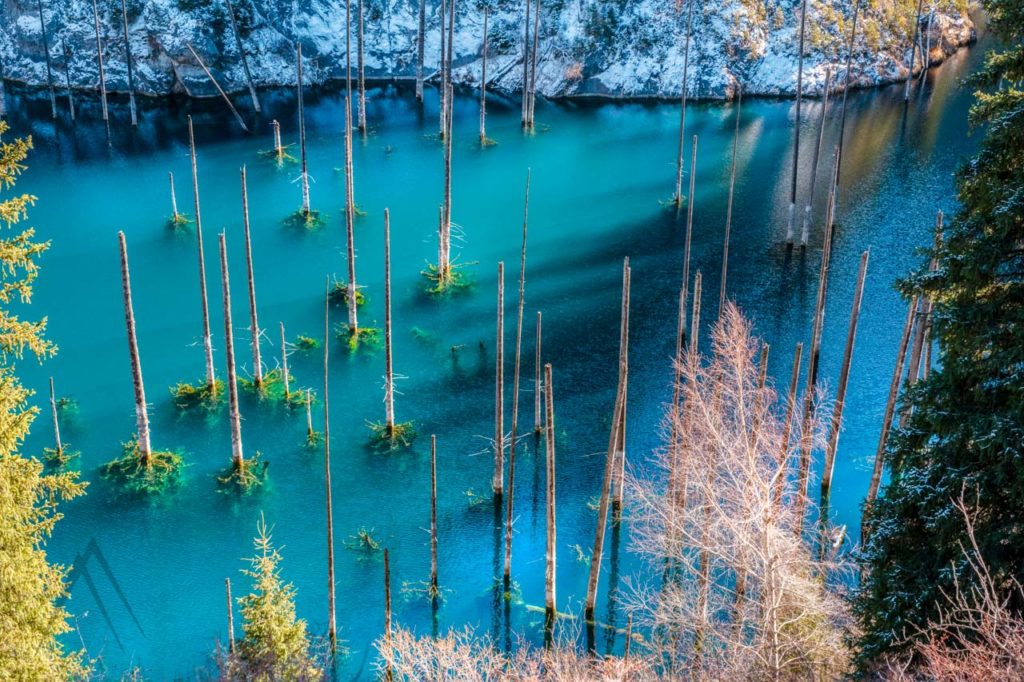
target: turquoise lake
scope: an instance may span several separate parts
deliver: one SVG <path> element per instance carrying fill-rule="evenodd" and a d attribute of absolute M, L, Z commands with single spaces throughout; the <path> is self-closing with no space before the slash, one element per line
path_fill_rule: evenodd
<path fill-rule="evenodd" d="M 557 428 L 558 610 L 580 613 L 589 566 L 577 560 L 576 545 L 589 553 L 596 515 L 586 503 L 598 493 L 615 391 L 622 258 L 632 259 L 632 299 L 627 457 L 638 468 L 661 439 L 661 420 L 669 397 L 686 216 L 662 205 L 674 189 L 679 103 L 537 102 L 538 133 L 521 133 L 518 99 L 490 98 L 487 134 L 499 144 L 482 150 L 477 141 L 478 98 L 466 91 L 455 101 L 452 214 L 462 233 L 453 248 L 477 282 L 467 293 L 438 300 L 426 294 L 421 270 L 436 259 L 436 230 L 443 175 L 435 89 L 420 107 L 407 87 L 377 86 L 368 93 L 369 135 L 355 140 L 356 239 L 358 280 L 368 297 L 360 321 L 383 323 L 383 209 L 391 211 L 397 418 L 414 421 L 420 436 L 411 450 L 382 455 L 368 448 L 368 422 L 383 420 L 383 352 L 349 353 L 332 338 L 331 421 L 339 635 L 348 650 L 340 675 L 371 679 L 375 639 L 383 629 L 382 561 L 344 546 L 364 526 L 391 550 L 396 621 L 428 634 L 435 625 L 425 599 L 398 595 L 402 584 L 425 581 L 429 566 L 429 434 L 438 436 L 440 582 L 448 591 L 435 627 L 470 626 L 504 644 L 508 627 L 536 642 L 541 636 L 544 594 L 544 474 L 532 437 L 524 439 L 516 472 L 513 572 L 523 599 L 506 611 L 492 589 L 501 572 L 500 535 L 489 503 L 469 505 L 467 489 L 487 497 L 493 462 L 496 263 L 506 262 L 506 407 L 509 413 L 523 191 L 527 168 L 532 170 L 520 430 L 532 430 L 534 311 L 544 311 L 543 361 L 552 363 Z M 214 476 L 231 461 L 227 418 L 178 413 L 167 387 L 203 376 L 195 231 L 171 231 L 167 172 L 174 172 L 180 210 L 193 214 L 185 115 L 194 115 L 215 358 L 221 377 L 225 370 L 216 234 L 226 231 L 231 269 L 236 350 L 243 377 L 251 370 L 238 170 L 247 164 L 257 293 L 265 363 L 280 361 L 279 321 L 292 341 L 298 333 L 322 338 L 324 277 L 344 278 L 343 94 L 307 88 L 306 107 L 312 203 L 327 219 L 322 229 L 307 232 L 282 223 L 300 204 L 297 165 L 279 169 L 258 154 L 272 146 L 270 120 L 279 119 L 286 144 L 298 141 L 294 91 L 263 92 L 264 114 L 255 116 L 242 96 L 234 97 L 254 134 L 244 135 L 221 102 L 143 102 L 138 131 L 131 131 L 123 102 L 114 106 L 109 148 L 96 101 L 78 97 L 78 123 L 50 121 L 48 101 L 10 97 L 12 134 L 33 134 L 35 148 L 18 189 L 40 197 L 29 222 L 51 243 L 29 315 L 46 317 L 60 354 L 43 365 L 24 360 L 18 368 L 43 411 L 24 450 L 34 454 L 53 443 L 46 402 L 48 376 L 79 408 L 62 416 L 62 437 L 78 451 L 89 494 L 69 504 L 48 549 L 51 559 L 68 564 L 92 549 L 75 574 L 68 606 L 77 628 L 68 645 L 83 643 L 100 670 L 115 677 L 132 665 L 153 679 L 195 678 L 210 667 L 217 640 L 226 641 L 224 578 L 231 577 L 236 597 L 249 591 L 242 569 L 262 512 L 284 557 L 283 576 L 297 586 L 297 611 L 317 636 L 327 629 L 323 453 L 305 449 L 305 414 L 261 404 L 242 394 L 243 438 L 247 453 L 260 451 L 270 464 L 266 489 L 241 500 L 218 494 Z M 837 381 L 860 253 L 872 251 L 833 489 L 833 515 L 856 535 L 906 307 L 892 283 L 919 262 L 918 248 L 931 242 L 936 210 L 955 211 L 953 173 L 978 143 L 966 126 L 971 94 L 959 81 L 979 64 L 984 52 L 976 46 L 929 73 L 904 104 L 902 85 L 851 94 L 823 339 L 821 378 L 831 388 Z M 794 103 L 761 99 L 743 102 L 728 291 L 771 347 L 769 374 L 784 391 L 795 342 L 810 341 L 831 155 L 839 131 L 838 101 L 827 119 L 811 241 L 806 251 L 785 249 Z M 142 364 L 151 411 L 154 447 L 180 449 L 189 466 L 181 490 L 152 504 L 120 499 L 97 471 L 135 430 L 118 263 L 117 230 L 126 231 Z M 699 134 L 692 266 L 704 275 L 703 320 L 716 316 L 735 105 L 698 102 L 687 111 L 687 137 Z M 623 626 L 625 617 L 607 588 L 646 579 L 643 562 L 630 550 L 628 523 L 614 536 L 597 611 L 601 621 Z M 321 390 L 321 355 L 295 353 L 288 357 L 295 384 Z M 820 103 L 805 106 L 800 197 L 806 196 Z M 621 648 L 621 638 L 605 632 L 598 648 Z"/>

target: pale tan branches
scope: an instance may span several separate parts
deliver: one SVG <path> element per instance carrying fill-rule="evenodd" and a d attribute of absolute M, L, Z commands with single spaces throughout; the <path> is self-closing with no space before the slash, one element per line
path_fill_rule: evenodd
<path fill-rule="evenodd" d="M 1024 587 L 1014 579 L 1003 581 L 992 574 L 977 543 L 975 532 L 976 506 L 969 506 L 962 491 L 954 505 L 964 519 L 967 545 L 961 544 L 963 562 L 961 567 L 953 566 L 954 586 L 951 592 L 942 591 L 943 603 L 939 609 L 939 616 L 917 634 L 923 639 L 913 648 L 910 660 L 889 663 L 887 680 L 941 680 L 951 682 L 986 682 L 992 680 L 1018 681 L 1024 679 L 1024 617 L 1010 605 L 1014 602 L 1020 603 L 1024 597 Z"/>
<path fill-rule="evenodd" d="M 829 551 L 820 561 L 812 540 L 799 536 L 795 489 L 786 474 L 786 461 L 797 457 L 801 441 L 823 445 L 823 409 L 796 423 L 808 424 L 808 433 L 785 434 L 783 408 L 772 385 L 761 383 L 757 361 L 762 346 L 734 305 L 729 302 L 712 331 L 709 358 L 690 351 L 679 366 L 681 405 L 669 408 L 667 429 L 677 437 L 655 454 L 655 463 L 644 476 L 631 478 L 635 542 L 638 551 L 664 568 L 661 586 L 635 590 L 632 608 L 638 621 L 651 628 L 654 652 L 670 663 L 674 674 L 722 679 L 832 679 L 847 672 L 849 657 L 844 638 L 852 621 L 837 587 L 836 576 L 843 568 Z M 781 480 L 786 492 L 778 500 L 773 491 Z M 666 488 L 670 479 L 682 489 L 674 495 Z"/>

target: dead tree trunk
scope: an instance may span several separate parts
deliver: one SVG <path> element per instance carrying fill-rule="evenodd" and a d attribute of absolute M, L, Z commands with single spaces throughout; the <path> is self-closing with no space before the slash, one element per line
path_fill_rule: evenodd
<path fill-rule="evenodd" d="M 857 30 L 857 26 L 860 4 L 860 0 L 854 0 L 854 8 L 850 37 L 847 46 L 847 55 L 845 67 L 843 96 L 841 108 L 839 137 L 840 163 L 841 163 L 845 132 L 845 128 L 848 96 L 851 85 L 852 61 Z M 836 182 L 836 202 L 838 205 L 838 173 L 837 171 Z"/>
<path fill-rule="evenodd" d="M 386 207 L 384 213 L 384 287 L 385 309 L 384 315 L 385 323 L 385 420 L 386 436 L 391 439 L 394 435 L 395 426 L 394 407 L 394 387 L 392 341 L 391 292 L 390 231 L 389 211 Z"/>
<path fill-rule="evenodd" d="M 231 583 L 230 578 L 225 578 L 226 596 L 226 601 L 228 624 L 228 632 L 229 652 L 233 654 L 235 650 L 234 623 L 233 618 L 233 603 L 231 591 Z"/>
<path fill-rule="evenodd" d="M 496 328 L 496 361 L 495 384 L 495 443 L 494 469 L 492 477 L 492 491 L 496 500 L 500 500 L 503 493 L 504 449 L 504 262 L 498 261 Z"/>
<path fill-rule="evenodd" d="M 844 354 L 836 394 L 834 406 L 829 428 L 829 438 L 826 451 L 821 487 L 821 507 L 825 508 L 831 485 L 845 400 L 864 287 L 869 256 L 869 251 L 864 251 L 861 256 L 857 282 L 853 299 Z"/>
<path fill-rule="evenodd" d="M 330 281 L 328 277 L 325 294 L 324 321 L 325 337 L 323 363 L 324 440 L 324 461 L 326 516 L 326 536 L 328 587 L 328 637 L 331 657 L 336 656 L 337 650 L 334 549 L 332 493 L 330 458 L 329 390 L 329 376 L 328 372 L 330 321 Z"/>
<path fill-rule="evenodd" d="M 545 587 L 545 642 L 549 647 L 556 615 L 556 555 L 557 539 L 556 534 L 555 481 L 555 434 L 552 385 L 552 367 L 550 363 L 544 365 L 545 380 L 546 440 L 546 552 Z"/>
<path fill-rule="evenodd" d="M 807 0 L 801 0 L 797 86 L 795 105 L 794 137 L 789 209 L 786 236 L 787 245 L 792 246 L 794 238 L 797 184 L 799 161 L 800 131 L 801 121 L 801 109 L 803 89 L 803 72 L 805 37 L 805 33 L 807 13 Z"/>
<path fill-rule="evenodd" d="M 348 317 L 349 333 L 353 335 L 358 333 L 357 290 L 355 264 L 354 233 L 354 181 L 353 174 L 354 170 L 352 156 L 351 109 L 349 97 L 346 95 L 345 142 L 346 166 L 346 249 L 348 278 L 346 290 Z"/>
<path fill-rule="evenodd" d="M 103 57 L 103 48 L 100 30 L 100 25 L 97 4 L 96 0 L 92 1 L 93 6 L 95 34 L 97 49 L 97 60 L 99 80 L 99 88 L 101 97 L 102 117 L 105 122 L 109 120 L 109 116 Z"/>
<path fill-rule="evenodd" d="M 481 78 L 480 87 L 480 132 L 479 134 L 481 146 L 486 144 L 486 91 L 487 73 L 488 29 L 488 8 L 484 7 L 483 30 L 483 42 L 481 50 L 482 58 Z"/>
<path fill-rule="evenodd" d="M 431 435 L 431 496 L 430 529 L 431 538 L 430 542 L 431 554 L 430 589 L 432 601 L 436 600 L 439 595 L 438 570 L 437 516 L 437 480 L 436 457 L 436 435 Z"/>
<path fill-rule="evenodd" d="M 521 125 L 525 128 L 528 122 L 529 78 L 530 52 L 530 22 L 531 0 L 525 0 L 525 13 L 523 25 L 524 29 L 523 48 L 523 64 L 522 87 L 521 114 Z"/>
<path fill-rule="evenodd" d="M 0 116 L 6 116 L 7 112 L 6 95 L 2 61 L 0 61 Z"/>
<path fill-rule="evenodd" d="M 302 215 L 305 220 L 309 220 L 311 214 L 309 184 L 305 137 L 303 94 L 302 59 L 301 41 L 297 47 L 297 100 L 299 125 L 301 166 L 300 177 L 302 196 Z M 279 149 L 279 158 L 283 151 Z M 346 124 L 348 119 L 346 114 Z"/>
<path fill-rule="evenodd" d="M 534 129 L 534 114 L 536 94 L 536 76 L 539 47 L 540 19 L 540 0 L 537 0 L 534 15 L 534 21 L 533 44 L 531 60 L 530 93 L 528 103 L 528 127 Z"/>
<path fill-rule="evenodd" d="M 773 507 L 777 509 L 781 503 L 786 483 L 787 468 L 789 456 L 789 444 L 793 419 L 797 401 L 797 392 L 803 348 L 802 342 L 798 342 L 795 348 L 788 391 L 787 393 L 786 406 L 782 435 L 778 457 L 779 469 L 774 482 L 773 501 Z"/>
<path fill-rule="evenodd" d="M 365 83 L 364 33 L 364 27 L 363 0 L 359 0 L 357 7 L 357 47 L 359 63 L 358 78 L 358 98 L 357 123 L 359 131 L 365 133 L 367 125 L 366 120 Z"/>
<path fill-rule="evenodd" d="M 454 27 L 456 15 L 456 0 L 448 0 L 448 8 L 449 14 L 447 27 L 448 35 L 445 47 L 447 51 L 445 63 L 446 71 L 446 116 L 445 120 L 447 131 L 447 135 L 451 133 L 452 124 L 453 100 L 453 77 L 454 55 Z"/>
<path fill-rule="evenodd" d="M 199 277 L 203 325 L 203 339 L 206 367 L 206 383 L 212 397 L 216 392 L 216 378 L 213 360 L 212 341 L 209 313 L 207 287 L 205 272 L 205 262 L 202 233 L 200 205 L 196 155 L 192 119 L 188 116 L 189 141 L 193 190 L 198 257 Z"/>
<path fill-rule="evenodd" d="M 71 53 L 65 42 L 62 38 L 62 49 L 65 78 L 70 117 L 71 121 L 74 122 L 76 118 L 72 87 L 69 68 L 70 57 Z M 0 115 L 3 115 L 2 105 L 0 105 Z M 2 92 L 0 92 L 0 98 L 2 98 Z"/>
<path fill-rule="evenodd" d="M 441 140 L 444 140 L 448 130 L 447 119 L 448 108 L 446 99 L 447 95 L 446 44 L 446 0 L 441 0 L 440 9 L 440 45 L 439 68 L 439 135 Z"/>
<path fill-rule="evenodd" d="M 542 312 L 537 310 L 536 319 L 535 364 L 534 416 L 535 420 L 534 430 L 536 434 L 540 434 L 543 425 L 542 418 L 542 393 L 543 389 L 542 374 Z"/>
<path fill-rule="evenodd" d="M 243 119 L 231 101 L 230 98 L 220 85 L 195 49 L 190 44 L 186 43 L 187 47 L 219 94 L 226 104 L 240 126 L 247 134 L 249 130 Z"/>
<path fill-rule="evenodd" d="M 280 124 L 275 118 L 272 122 L 273 135 L 274 141 L 274 149 L 278 165 L 283 164 L 285 151 L 282 143 L 280 129 Z"/>
<path fill-rule="evenodd" d="M 451 128 L 444 137 L 444 189 L 439 241 L 438 272 L 438 287 L 443 290 L 451 281 L 452 277 L 450 240 L 451 236 L 451 217 L 452 209 L 451 202 L 452 166 L 451 161 L 452 151 Z"/>
<path fill-rule="evenodd" d="M 130 47 L 127 12 L 125 0 L 121 0 L 122 15 L 125 46 L 125 53 L 127 72 L 127 82 L 129 93 L 129 101 L 132 126 L 137 126 L 137 114 L 135 98 L 133 63 Z"/>
<path fill-rule="evenodd" d="M 693 214 L 695 199 L 694 195 L 695 185 L 695 171 L 697 152 L 698 135 L 693 135 L 690 169 L 689 192 L 687 203 L 687 223 L 684 244 L 682 289 L 682 296 L 684 309 L 688 297 L 689 277 L 691 254 L 691 247 L 693 227 Z M 686 331 L 684 327 L 683 334 L 685 340 Z"/>
<path fill-rule="evenodd" d="M 311 405 L 312 403 L 311 389 L 305 389 L 305 403 L 307 426 L 307 443 L 312 444 L 316 438 L 316 433 L 313 426 Z"/>
<path fill-rule="evenodd" d="M 136 335 L 128 259 L 125 236 L 123 232 L 119 232 L 120 258 L 124 307 L 135 403 L 137 438 L 139 457 L 143 464 L 148 467 L 150 463 L 151 449 L 149 422 L 139 353 Z"/>
<path fill-rule="evenodd" d="M 49 95 L 51 104 L 52 118 L 56 119 L 57 115 L 55 90 L 53 80 L 51 64 L 46 27 L 41 0 L 37 0 L 37 5 L 40 23 L 42 43 L 43 43 Z"/>
<path fill-rule="evenodd" d="M 918 296 L 914 296 L 910 303 L 898 349 L 897 359 L 892 378 L 882 425 L 871 478 L 862 516 L 862 542 L 866 541 L 870 529 L 867 523 L 867 519 L 877 494 L 884 466 L 885 454 L 888 438 L 891 427 L 908 345 L 918 300 Z"/>
<path fill-rule="evenodd" d="M 383 552 L 384 572 L 384 618 L 385 622 L 384 645 L 386 651 L 390 651 L 392 644 L 392 610 L 390 580 L 390 573 L 389 552 L 386 547 Z M 393 672 L 390 663 L 387 663 L 384 678 L 389 682 L 393 679 Z"/>
<path fill-rule="evenodd" d="M 283 322 L 279 322 L 281 343 L 282 369 L 282 375 L 285 402 L 290 398 L 290 377 L 288 365 L 288 350 Z M 309 397 L 307 389 L 307 409 L 308 407 Z M 312 425 L 310 423 L 310 430 Z"/>
<path fill-rule="evenodd" d="M 424 45 L 426 14 L 425 8 L 426 0 L 419 0 L 418 17 L 417 48 L 416 78 L 415 87 L 415 93 L 417 101 L 422 102 L 424 91 L 423 87 L 425 46 Z"/>
<path fill-rule="evenodd" d="M 674 202 L 677 207 L 681 205 L 682 201 L 683 157 L 684 151 L 684 137 L 686 113 L 686 106 L 688 91 L 688 69 L 692 22 L 692 12 L 694 0 L 688 0 L 687 7 L 686 32 L 684 43 L 684 56 L 683 67 L 679 133 Z"/>
<path fill-rule="evenodd" d="M 727 212 L 722 261 L 722 269 L 720 281 L 719 303 L 718 314 L 721 315 L 725 305 L 727 286 L 728 262 L 735 187 L 740 116 L 742 103 L 742 90 L 738 89 L 737 94 L 736 115 L 732 151 L 730 178 L 727 207 Z"/>
<path fill-rule="evenodd" d="M 260 329 L 258 323 L 251 241 L 247 194 L 246 169 L 244 164 L 241 170 L 241 185 L 247 273 L 250 314 L 251 339 L 254 369 L 253 374 L 253 384 L 258 389 L 262 387 L 263 375 L 260 351 Z"/>
<path fill-rule="evenodd" d="M 630 286 L 631 270 L 628 256 L 623 261 L 623 272 L 620 317 L 620 336 L 619 345 L 617 398 L 612 419 L 618 424 L 613 430 L 615 437 L 615 442 L 613 447 L 614 457 L 612 488 L 612 508 L 615 519 L 620 516 L 623 504 L 625 476 L 625 454 L 624 441 L 626 422 L 628 383 L 628 361 Z"/>
<path fill-rule="evenodd" d="M 527 236 L 529 208 L 529 194 L 531 173 L 528 168 L 525 188 L 523 230 L 519 284 L 514 367 L 512 414 L 509 453 L 509 475 L 505 530 L 505 550 L 503 572 L 504 583 L 507 591 L 511 582 L 511 564 L 514 489 L 517 438 L 518 436 L 518 418 L 520 383 L 522 333 L 523 327 Z"/>
<path fill-rule="evenodd" d="M 832 69 L 827 68 L 819 122 L 817 140 L 813 157 L 810 179 L 810 184 L 804 211 L 801 236 L 801 245 L 806 246 L 809 238 L 812 207 L 815 192 L 817 169 L 824 137 L 825 123 L 831 84 Z M 829 189 L 831 195 L 835 183 L 834 182 Z"/>
<path fill-rule="evenodd" d="M 52 377 L 49 378 L 49 397 L 55 441 L 55 452 L 59 461 L 62 455 L 64 450 L 60 434 L 58 414 L 54 388 L 54 382 Z"/>
<path fill-rule="evenodd" d="M 178 224 L 184 217 L 179 213 L 177 205 L 173 172 L 168 172 L 170 192 L 170 196 L 172 207 L 172 223 Z"/>
<path fill-rule="evenodd" d="M 261 108 L 252 77 L 236 20 L 236 17 L 231 0 L 227 0 L 227 7 L 237 50 L 239 54 L 253 106 L 255 112 L 260 113 Z"/>
<path fill-rule="evenodd" d="M 229 418 L 231 430 L 232 456 L 232 464 L 236 469 L 240 469 L 244 463 L 235 361 L 231 317 L 230 287 L 225 237 L 223 231 L 219 236 L 219 241 L 225 332 L 225 351 L 227 362 L 228 397 L 229 405 Z"/>
<path fill-rule="evenodd" d="M 914 74 L 913 70 L 915 65 L 920 23 L 920 17 L 922 6 L 922 0 L 918 0 L 914 26 L 914 30 L 911 45 L 911 52 L 907 78 L 905 82 L 904 98 L 905 102 L 909 100 L 910 89 Z"/>

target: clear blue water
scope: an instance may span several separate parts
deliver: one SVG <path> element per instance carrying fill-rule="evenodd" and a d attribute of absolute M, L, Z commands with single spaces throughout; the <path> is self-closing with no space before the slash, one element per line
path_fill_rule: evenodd
<path fill-rule="evenodd" d="M 191 212 L 185 113 L 195 116 L 216 366 L 225 371 L 215 235 L 225 229 L 231 256 L 236 344 L 243 370 L 251 370 L 237 168 L 247 163 L 259 313 L 268 336 L 263 355 L 272 366 L 280 351 L 276 324 L 284 322 L 289 334 L 321 335 L 324 276 L 344 276 L 342 100 L 336 90 L 307 96 L 312 202 L 328 219 L 322 230 L 308 233 L 281 225 L 300 203 L 295 166 L 280 171 L 256 153 L 271 146 L 270 119 L 280 119 L 286 143 L 298 139 L 292 92 L 264 93 L 265 112 L 244 136 L 220 102 L 144 103 L 138 132 L 118 106 L 109 149 L 96 102 L 79 102 L 79 123 L 52 125 L 45 102 L 13 98 L 13 133 L 34 135 L 36 147 L 19 189 L 39 196 L 30 221 L 51 245 L 31 310 L 46 316 L 60 355 L 41 366 L 26 361 L 20 369 L 44 413 L 47 376 L 80 407 L 63 419 L 63 438 L 79 451 L 90 494 L 69 504 L 48 549 L 52 559 L 69 564 L 92 545 L 109 564 L 109 575 L 94 555 L 77 573 L 68 606 L 87 651 L 112 675 L 136 664 L 155 679 L 192 676 L 226 635 L 223 580 L 231 576 L 237 596 L 249 588 L 240 573 L 262 511 L 284 555 L 283 575 L 296 585 L 298 612 L 318 635 L 327 628 L 322 455 L 304 450 L 305 418 L 242 399 L 244 443 L 271 462 L 268 488 L 241 501 L 217 493 L 214 476 L 231 457 L 227 420 L 180 415 L 166 388 L 203 373 L 194 233 L 170 232 L 166 172 L 174 171 L 181 209 Z M 488 134 L 499 143 L 482 151 L 477 144 L 477 100 L 468 92 L 455 104 L 453 216 L 465 233 L 455 249 L 477 279 L 473 291 L 442 301 L 425 295 L 420 270 L 436 257 L 435 231 L 443 178 L 433 90 L 421 110 L 409 91 L 372 89 L 368 106 L 371 134 L 355 145 L 356 201 L 368 214 L 357 221 L 358 278 L 368 297 L 361 319 L 382 322 L 382 211 L 392 211 L 397 417 L 414 420 L 421 436 L 411 451 L 382 455 L 367 449 L 368 422 L 383 418 L 383 353 L 347 354 L 334 340 L 331 406 L 339 629 L 349 649 L 343 673 L 367 678 L 382 625 L 382 562 L 344 548 L 345 540 L 365 525 L 392 550 L 394 586 L 428 578 L 429 437 L 439 440 L 440 580 L 449 591 L 436 627 L 471 625 L 504 641 L 504 614 L 491 589 L 500 572 L 498 535 L 489 503 L 470 508 L 464 491 L 487 492 L 492 468 L 495 262 L 506 260 L 507 408 L 511 405 L 511 367 L 523 184 L 528 166 L 533 172 L 521 421 L 532 426 L 533 311 L 544 311 L 544 360 L 553 364 L 558 430 L 559 610 L 579 611 L 588 570 L 571 547 L 592 545 L 595 514 L 585 503 L 597 493 L 614 392 L 622 257 L 632 257 L 633 291 L 628 453 L 634 467 L 657 445 L 670 383 L 685 218 L 659 204 L 673 191 L 678 108 L 670 103 L 538 102 L 539 134 L 521 134 L 518 101 L 491 99 Z M 975 48 L 933 71 L 905 107 L 900 86 L 851 95 L 820 375 L 833 386 L 839 370 L 859 255 L 870 247 L 871 260 L 833 492 L 834 514 L 856 534 L 905 307 L 890 285 L 917 262 L 916 249 L 930 241 L 936 209 L 954 210 L 952 172 L 976 144 L 965 123 L 971 94 L 957 83 L 980 61 Z M 728 291 L 771 345 L 770 375 L 785 384 L 794 343 L 809 340 L 819 264 L 824 192 L 816 200 L 817 227 L 806 253 L 784 249 L 793 113 L 791 101 L 752 100 L 743 109 Z M 124 335 L 116 231 L 127 232 L 142 362 L 152 412 L 154 446 L 181 449 L 189 465 L 183 489 L 153 505 L 119 500 L 97 471 L 134 431 L 132 392 Z M 704 273 L 704 320 L 715 319 L 734 109 L 726 103 L 697 103 L 689 110 L 687 135 L 700 134 L 692 266 Z M 534 640 L 543 617 L 523 605 L 543 605 L 543 463 L 528 438 L 517 471 L 513 572 L 524 600 L 510 609 L 511 627 Z M 599 617 L 622 625 L 606 586 L 644 571 L 629 547 L 628 524 L 611 553 L 617 568 L 603 573 Z M 396 619 L 425 633 L 433 626 L 425 600 L 396 598 Z M 319 354 L 289 359 L 298 385 L 320 387 Z M 39 419 L 25 449 L 37 453 L 52 440 L 48 420 Z M 819 104 L 806 107 L 805 140 L 813 140 Z M 838 116 L 827 124 L 825 150 L 836 142 Z M 828 152 L 819 170 L 819 189 L 827 185 Z M 803 189 L 811 166 L 809 151 L 801 162 Z"/>

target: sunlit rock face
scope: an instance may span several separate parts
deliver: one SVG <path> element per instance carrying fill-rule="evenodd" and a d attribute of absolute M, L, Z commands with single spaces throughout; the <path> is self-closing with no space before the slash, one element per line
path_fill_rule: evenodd
<path fill-rule="evenodd" d="M 676 97 L 682 92 L 688 6 L 675 0 L 542 0 L 536 88 L 545 96 Z M 731 98 L 739 86 L 747 94 L 791 96 L 796 91 L 800 3 L 793 0 L 694 0 L 687 86 L 690 97 Z M 226 90 L 239 91 L 247 86 L 226 0 L 126 0 L 129 42 L 138 93 L 153 95 L 184 93 L 196 96 L 214 96 L 215 89 L 188 49 L 190 44 Z M 314 84 L 346 77 L 346 6 L 336 0 L 233 0 L 239 34 L 256 86 L 295 84 L 295 46 L 302 42 L 305 81 Z M 850 82 L 858 88 L 902 79 L 907 75 L 917 5 L 911 0 L 862 0 Z M 415 76 L 419 4 L 414 0 L 363 0 L 366 77 L 373 79 L 410 78 Z M 74 88 L 98 88 L 96 28 L 92 0 L 43 0 L 42 7 L 54 81 L 63 88 L 66 68 Z M 809 93 L 820 92 L 830 65 L 842 87 L 854 0 L 808 0 L 803 88 Z M 48 82 L 38 0 L 0 0 L 0 56 L 4 78 L 41 86 Z M 495 0 L 490 1 L 488 79 L 490 88 L 512 92 L 522 89 L 525 1 Z M 924 53 L 933 65 L 973 39 L 974 27 L 963 3 L 946 0 L 921 15 L 915 71 L 921 68 Z M 478 85 L 481 69 L 483 4 L 456 1 L 455 81 Z M 123 17 L 120 0 L 96 0 L 108 90 L 126 91 L 127 75 Z M 440 58 L 440 2 L 426 0 L 425 75 L 435 74 Z M 356 37 L 358 3 L 351 4 L 352 75 L 357 68 Z"/>

